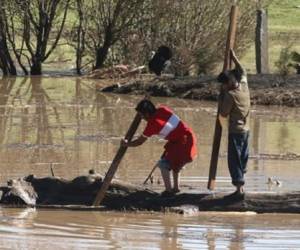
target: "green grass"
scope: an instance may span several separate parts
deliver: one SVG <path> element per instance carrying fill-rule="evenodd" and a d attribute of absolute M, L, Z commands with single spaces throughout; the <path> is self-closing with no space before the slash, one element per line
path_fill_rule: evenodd
<path fill-rule="evenodd" d="M 269 20 L 269 24 L 270 32 L 300 32 L 300 0 L 276 0 L 269 6 L 268 10 Z"/>
<path fill-rule="evenodd" d="M 300 0 L 274 0 L 272 4 L 268 8 L 269 40 L 269 65 L 271 73 L 276 73 L 277 69 L 275 66 L 275 62 L 279 59 L 280 51 L 287 46 L 291 46 L 291 49 L 300 52 Z M 256 73 L 255 62 L 255 48 L 253 44 L 243 57 L 242 61 L 250 73 Z"/>
<path fill-rule="evenodd" d="M 277 72 L 277 68 L 275 67 L 275 63 L 279 58 L 280 53 L 282 49 L 286 47 L 289 43 L 283 43 L 276 41 L 269 41 L 269 65 L 270 71 L 271 73 L 275 73 Z M 243 55 L 242 61 L 246 68 L 249 73 L 255 73 L 256 71 L 255 58 L 255 48 L 256 47 L 252 46 L 251 47 L 244 56 Z M 300 52 L 300 44 L 298 43 L 299 44 L 294 43 L 291 48 L 296 51 Z"/>

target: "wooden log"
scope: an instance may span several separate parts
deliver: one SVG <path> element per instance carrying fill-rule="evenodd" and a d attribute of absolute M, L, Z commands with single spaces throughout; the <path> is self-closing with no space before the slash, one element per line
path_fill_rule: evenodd
<path fill-rule="evenodd" d="M 217 117 L 216 119 L 214 136 L 213 140 L 213 144 L 209 171 L 208 186 L 207 184 L 208 189 L 213 190 L 215 187 L 215 183 L 219 151 L 222 133 L 222 128 L 219 121 L 218 117 L 219 113 L 219 106 L 218 108 Z M 225 54 L 224 59 L 223 71 L 227 70 L 232 67 L 231 66 L 230 51 L 234 46 L 235 39 L 236 33 L 237 22 L 238 8 L 236 5 L 233 5 L 231 9 L 230 17 L 230 21 L 228 30 L 226 46 Z M 221 92 L 220 95 L 222 94 Z"/>
<path fill-rule="evenodd" d="M 219 151 L 222 133 L 222 128 L 218 119 L 218 117 L 217 116 L 215 124 L 215 128 L 213 142 L 213 146 L 212 151 L 210 164 L 209 175 L 208 183 L 207 187 L 209 190 L 213 190 L 215 187 L 216 174 L 218 161 Z"/>
<path fill-rule="evenodd" d="M 258 9 L 257 12 L 256 34 L 255 40 L 256 58 L 256 69 L 258 74 L 265 74 L 269 73 L 269 69 L 268 46 L 268 18 L 267 11 L 262 9 Z"/>
<path fill-rule="evenodd" d="M 120 146 L 118 151 L 114 158 L 110 167 L 106 175 L 99 191 L 97 194 L 95 199 L 93 203 L 94 206 L 99 206 L 99 205 L 103 199 L 108 188 L 114 176 L 121 161 L 127 150 L 127 147 L 121 146 Z M 131 141 L 131 140 L 135 133 L 141 121 L 141 117 L 139 113 L 137 113 L 125 137 L 126 140 Z"/>

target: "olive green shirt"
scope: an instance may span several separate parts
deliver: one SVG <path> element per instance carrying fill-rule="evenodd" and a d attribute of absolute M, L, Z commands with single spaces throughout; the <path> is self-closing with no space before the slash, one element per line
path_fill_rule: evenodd
<path fill-rule="evenodd" d="M 249 126 L 250 119 L 250 94 L 249 92 L 246 73 L 244 69 L 240 68 L 239 71 L 241 74 L 241 79 L 238 88 L 224 92 L 223 97 L 221 97 L 219 105 L 219 110 L 220 114 L 224 117 L 228 117 L 229 121 L 229 133 L 243 133 L 250 130 L 250 124 Z"/>

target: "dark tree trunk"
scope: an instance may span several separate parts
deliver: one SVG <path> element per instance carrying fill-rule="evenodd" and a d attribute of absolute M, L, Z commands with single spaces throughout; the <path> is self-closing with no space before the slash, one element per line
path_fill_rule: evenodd
<path fill-rule="evenodd" d="M 256 33 L 255 43 L 256 55 L 256 65 L 257 73 L 260 74 L 264 74 L 269 73 L 269 68 L 268 41 L 268 18 L 267 11 L 260 9 L 261 10 L 257 10 L 257 14 Z"/>
<path fill-rule="evenodd" d="M 2 71 L 4 76 L 8 75 L 8 73 L 6 61 L 5 61 L 1 51 L 0 52 L 0 68 Z"/>
<path fill-rule="evenodd" d="M 7 68 L 3 65 L 2 60 L 0 62 L 0 69 L 1 69 L 4 76 L 7 76 L 8 74 Z"/>
<path fill-rule="evenodd" d="M 97 69 L 102 68 L 107 57 L 108 53 L 109 47 L 108 45 L 104 45 L 104 46 L 99 48 L 98 50 L 97 48 L 96 55 L 96 60 L 95 69 Z"/>
<path fill-rule="evenodd" d="M 2 40 L 0 40 L 0 68 L 5 76 L 10 75 L 16 76 L 17 74 L 17 72 L 14 64 L 9 53 L 8 49 L 6 45 L 6 42 Z"/>
<path fill-rule="evenodd" d="M 1 26 L 0 35 L 0 67 L 2 70 L 4 75 L 11 75 L 15 76 L 17 75 L 17 71 L 13 60 L 10 53 L 9 48 L 7 44 L 8 40 L 6 25 L 6 21 L 4 19 L 6 15 L 4 9 L 6 9 L 2 6 L 1 5 L 0 18 L 0 28 Z"/>
<path fill-rule="evenodd" d="M 109 24 L 105 31 L 105 39 L 103 44 L 104 45 L 99 48 L 97 48 L 96 53 L 96 60 L 95 69 L 97 69 L 102 68 L 107 57 L 110 46 L 113 44 L 113 35 L 112 24 Z"/>
<path fill-rule="evenodd" d="M 15 66 L 10 64 L 5 57 L 3 59 L 2 55 L 0 55 L 1 59 L 0 57 L 0 68 L 2 71 L 4 76 L 10 76 L 8 75 L 15 76 L 17 75 L 17 72 Z"/>
<path fill-rule="evenodd" d="M 82 61 L 83 54 L 84 50 L 84 42 L 85 44 L 84 37 L 84 33 L 82 29 L 81 31 L 81 27 L 79 27 L 77 32 L 78 32 L 77 44 L 76 53 L 76 71 L 78 75 L 81 75 Z"/>
<path fill-rule="evenodd" d="M 31 67 L 31 75 L 41 75 L 42 73 L 42 65 L 41 61 L 37 60 L 39 61 L 34 62 Z"/>
<path fill-rule="evenodd" d="M 76 73 L 79 75 L 83 74 L 81 72 L 82 58 L 81 57 L 77 57 L 76 62 Z"/>
<path fill-rule="evenodd" d="M 76 56 L 76 71 L 78 75 L 81 75 L 82 59 L 85 48 L 85 31 L 83 27 L 84 18 L 83 11 L 83 6 L 82 8 L 83 3 L 82 0 L 77 0 L 77 9 L 79 20 L 79 24 L 77 30 L 77 37 Z"/>

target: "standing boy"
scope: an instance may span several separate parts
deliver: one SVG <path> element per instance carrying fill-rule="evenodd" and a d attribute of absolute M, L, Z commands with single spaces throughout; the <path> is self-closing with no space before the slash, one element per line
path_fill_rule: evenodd
<path fill-rule="evenodd" d="M 245 175 L 249 152 L 248 139 L 249 141 L 250 96 L 247 81 L 246 73 L 243 67 L 242 67 L 233 50 L 230 51 L 231 59 L 235 64 L 235 69 L 222 72 L 218 77 L 218 81 L 222 83 L 222 89 L 219 101 L 219 120 L 222 127 L 228 125 L 228 165 L 233 185 L 236 187 L 236 191 L 230 196 L 244 198 L 244 191 L 243 187 L 245 183 L 244 176 Z"/>
<path fill-rule="evenodd" d="M 157 108 L 155 106 L 150 100 L 143 100 L 136 106 L 136 111 L 141 115 L 143 119 L 147 121 L 147 124 L 145 129 L 141 136 L 134 140 L 129 142 L 125 140 L 121 140 L 122 146 L 133 147 L 141 145 L 150 137 L 154 135 L 157 135 L 168 141 L 164 146 L 165 150 L 162 157 L 158 162 L 158 167 L 160 168 L 165 187 L 163 194 L 167 195 L 179 192 L 179 184 L 180 178 L 179 173 L 185 164 L 192 161 L 195 157 L 197 152 L 196 145 L 196 139 L 192 129 L 188 127 L 185 123 L 166 106 L 161 106 Z M 173 174 L 173 189 L 171 185 L 170 172 L 171 170 Z"/>

